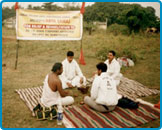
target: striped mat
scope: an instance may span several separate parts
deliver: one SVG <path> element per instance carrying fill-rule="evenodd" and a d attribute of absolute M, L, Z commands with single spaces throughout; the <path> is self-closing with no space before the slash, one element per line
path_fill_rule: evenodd
<path fill-rule="evenodd" d="M 138 109 L 125 109 L 118 107 L 116 107 L 114 111 L 107 113 L 103 113 L 97 112 L 85 105 L 77 107 L 78 106 L 71 106 L 64 109 L 64 117 L 65 127 L 69 128 L 127 128 L 136 127 L 140 125 L 144 124 L 153 120 L 160 118 L 160 110 L 154 108 L 146 105 L 140 104 Z M 65 125 L 68 124 L 67 126 Z"/>
<path fill-rule="evenodd" d="M 23 100 L 29 109 L 32 113 L 33 117 L 34 116 L 33 109 L 39 102 L 40 104 L 40 100 L 42 93 L 43 88 L 41 85 L 40 87 L 28 88 L 22 89 L 18 89 L 14 91 L 17 92 L 22 100 Z"/>
<path fill-rule="evenodd" d="M 118 87 L 118 93 L 125 97 L 128 97 L 129 99 L 136 100 L 138 98 L 145 96 L 155 95 L 160 93 L 160 91 L 155 89 L 150 89 L 145 86 L 134 80 L 129 79 L 125 77 L 122 77 L 120 85 Z M 20 89 L 16 89 L 15 91 L 19 94 L 20 98 L 24 101 L 32 113 L 33 108 L 39 103 L 40 103 L 40 98 L 42 94 L 42 91 L 43 87 L 41 86 L 39 87 L 28 88 Z M 90 86 L 91 86 L 92 81 L 91 79 L 87 79 L 89 87 Z"/>

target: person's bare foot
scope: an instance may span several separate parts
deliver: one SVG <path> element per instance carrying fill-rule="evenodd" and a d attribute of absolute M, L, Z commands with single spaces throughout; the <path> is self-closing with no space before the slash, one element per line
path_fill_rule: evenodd
<path fill-rule="evenodd" d="M 84 105 L 84 102 L 82 101 L 81 100 L 80 105 Z"/>
<path fill-rule="evenodd" d="M 78 94 L 74 93 L 73 95 L 74 97 L 78 97 Z"/>
<path fill-rule="evenodd" d="M 72 84 L 71 86 L 70 84 L 69 88 L 73 88 Z"/>
<path fill-rule="evenodd" d="M 83 78 L 81 76 L 80 80 L 80 84 L 83 84 Z"/>
<path fill-rule="evenodd" d="M 69 88 L 73 88 L 72 84 L 71 83 L 67 83 L 67 85 Z"/>

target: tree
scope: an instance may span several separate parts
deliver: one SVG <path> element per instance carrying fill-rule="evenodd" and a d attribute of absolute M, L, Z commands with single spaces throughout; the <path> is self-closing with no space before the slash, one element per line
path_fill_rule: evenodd
<path fill-rule="evenodd" d="M 121 15 L 122 11 L 128 8 L 130 8 L 130 5 L 126 4 L 122 4 L 118 2 L 97 2 L 91 6 L 86 7 L 84 17 L 85 21 L 96 21 L 105 22 L 107 18 L 107 25 L 111 25 L 112 24 L 117 23 L 118 17 Z"/>
<path fill-rule="evenodd" d="M 145 9 L 148 20 L 149 18 L 148 25 L 150 27 L 155 27 L 156 26 L 156 22 L 158 18 L 157 17 L 156 15 L 155 17 L 155 9 L 151 7 L 148 7 Z"/>
<path fill-rule="evenodd" d="M 31 9 L 36 10 L 41 10 L 43 9 L 39 6 L 35 6 Z"/>
<path fill-rule="evenodd" d="M 133 5 L 133 8 L 132 8 L 128 10 L 123 12 L 125 13 L 120 17 L 121 19 L 121 21 L 119 20 L 122 24 L 126 24 L 128 27 L 131 35 L 132 31 L 134 31 L 136 33 L 137 33 L 141 30 L 143 31 L 148 27 L 153 26 L 151 27 L 155 26 L 153 25 L 156 21 L 155 13 L 154 10 L 153 10 L 150 8 L 144 8 L 138 5 Z"/>
<path fill-rule="evenodd" d="M 41 6 L 43 10 L 48 11 L 59 11 L 63 10 L 62 7 L 55 5 L 57 4 L 52 4 L 55 2 L 49 2 L 45 3 Z"/>
<path fill-rule="evenodd" d="M 75 10 L 80 10 L 80 8 L 78 4 L 77 6 L 75 2 L 72 2 L 71 4 L 68 2 L 66 2 L 63 4 L 64 10 L 68 11 Z"/>
<path fill-rule="evenodd" d="M 84 27 L 89 33 L 89 35 L 91 35 L 94 28 L 95 30 L 96 26 L 96 24 L 95 26 L 92 22 L 86 23 L 88 22 L 84 22 Z"/>
<path fill-rule="evenodd" d="M 142 7 L 138 4 L 125 4 L 117 2 L 97 2 L 91 6 L 86 7 L 84 16 L 84 20 L 88 23 L 95 21 L 105 22 L 107 18 L 107 25 L 109 26 L 116 23 L 119 24 L 123 25 L 127 25 L 131 34 L 132 30 L 133 31 L 136 33 L 140 31 L 140 30 L 144 31 L 147 27 L 153 27 L 158 26 L 157 18 L 155 15 L 155 11 L 152 7 L 148 7 L 146 8 Z"/>
<path fill-rule="evenodd" d="M 52 10 L 52 6 L 53 2 L 47 2 L 42 5 L 42 6 L 44 10 L 51 11 Z"/>
<path fill-rule="evenodd" d="M 16 12 L 14 8 L 14 6 L 11 8 L 7 7 L 3 7 L 2 10 L 2 21 L 6 19 L 11 17 L 16 16 Z"/>
<path fill-rule="evenodd" d="M 28 9 L 32 9 L 32 5 L 30 3 L 27 8 Z"/>

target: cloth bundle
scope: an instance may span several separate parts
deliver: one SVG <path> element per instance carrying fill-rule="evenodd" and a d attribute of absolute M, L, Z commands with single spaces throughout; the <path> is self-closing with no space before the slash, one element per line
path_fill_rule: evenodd
<path fill-rule="evenodd" d="M 123 97 L 122 98 L 118 100 L 118 102 L 117 106 L 124 108 L 137 109 L 138 107 L 139 102 L 135 102 L 130 99 Z"/>

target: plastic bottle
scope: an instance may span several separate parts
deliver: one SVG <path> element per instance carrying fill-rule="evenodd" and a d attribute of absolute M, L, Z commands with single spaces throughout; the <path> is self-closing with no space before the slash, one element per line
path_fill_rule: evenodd
<path fill-rule="evenodd" d="M 63 111 L 62 104 L 60 102 L 58 105 L 57 119 L 57 125 L 62 125 L 63 117 Z"/>

